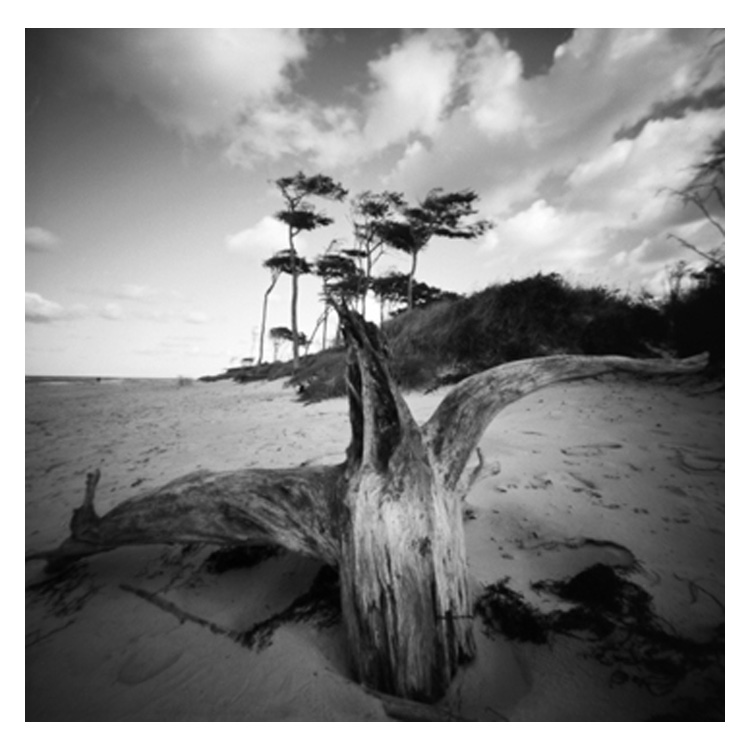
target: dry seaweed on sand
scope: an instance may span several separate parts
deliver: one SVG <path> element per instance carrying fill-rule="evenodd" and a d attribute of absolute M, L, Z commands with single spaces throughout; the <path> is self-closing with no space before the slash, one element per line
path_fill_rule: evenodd
<path fill-rule="evenodd" d="M 88 571 L 88 565 L 76 561 L 56 573 L 26 587 L 26 591 L 30 597 L 39 601 L 43 601 L 54 616 L 61 617 L 78 613 L 93 595 L 99 590 L 100 586 L 95 585 Z"/>
<path fill-rule="evenodd" d="M 691 673 L 717 667 L 723 668 L 724 638 L 724 624 L 716 627 L 706 641 L 696 641 L 677 634 L 670 625 L 654 613 L 650 594 L 612 567 L 597 564 L 570 578 L 559 581 L 540 581 L 531 585 L 534 590 L 548 593 L 576 606 L 544 612 L 534 607 L 506 585 L 507 579 L 487 588 L 477 605 L 477 612 L 489 627 L 511 639 L 547 644 L 553 634 L 568 635 L 590 634 L 591 648 L 587 655 L 605 665 L 613 667 L 612 682 L 616 684 L 631 681 L 658 695 L 671 691 Z"/>
<path fill-rule="evenodd" d="M 262 650 L 270 645 L 274 633 L 278 627 L 284 624 L 314 620 L 319 627 L 328 627 L 339 623 L 341 614 L 338 571 L 330 566 L 322 566 L 316 576 L 309 590 L 297 598 L 283 611 L 257 624 L 248 630 L 237 634 L 235 638 L 242 646 Z"/>
<path fill-rule="evenodd" d="M 221 547 L 210 554 L 203 563 L 204 571 L 214 575 L 220 575 L 231 570 L 252 568 L 266 560 L 279 555 L 282 550 L 278 547 L 269 545 L 264 546 L 233 545 L 226 547 Z"/>
<path fill-rule="evenodd" d="M 523 597 L 506 584 L 511 579 L 507 577 L 487 587 L 475 606 L 475 611 L 487 626 L 511 639 L 541 644 L 548 642 L 549 626 L 543 613 L 525 601 Z"/>

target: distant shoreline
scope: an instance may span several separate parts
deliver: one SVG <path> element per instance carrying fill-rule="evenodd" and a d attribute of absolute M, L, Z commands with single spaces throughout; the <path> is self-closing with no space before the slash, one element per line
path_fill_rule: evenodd
<path fill-rule="evenodd" d="M 151 382 L 174 381 L 178 380 L 178 377 L 129 377 L 105 376 L 35 376 L 25 375 L 25 383 L 28 385 L 45 385 L 56 384 L 60 385 L 81 384 L 94 384 L 98 383 L 109 384 L 127 382 Z"/>

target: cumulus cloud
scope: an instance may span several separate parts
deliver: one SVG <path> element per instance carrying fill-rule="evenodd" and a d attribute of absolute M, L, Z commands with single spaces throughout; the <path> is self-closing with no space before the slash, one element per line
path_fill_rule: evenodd
<path fill-rule="evenodd" d="M 55 234 L 50 231 L 40 227 L 27 227 L 25 231 L 25 246 L 27 252 L 47 252 L 56 249 L 60 244 L 60 240 Z"/>
<path fill-rule="evenodd" d="M 70 319 L 79 318 L 89 313 L 88 308 L 82 305 L 77 305 L 66 307 L 56 302 L 47 299 L 35 292 L 25 292 L 25 318 L 28 322 L 41 324 Z"/>
<path fill-rule="evenodd" d="M 308 156 L 319 164 L 334 165 L 372 156 L 397 143 L 406 148 L 415 136 L 434 140 L 441 151 L 442 171 L 450 175 L 451 170 L 488 172 L 488 164 L 502 166 L 504 158 L 512 168 L 530 159 L 544 175 L 544 166 L 570 169 L 586 150 L 602 148 L 621 130 L 670 111 L 669 102 L 680 102 L 671 111 L 697 106 L 705 92 L 714 91 L 723 79 L 722 51 L 709 43 L 707 30 L 700 35 L 677 36 L 665 29 L 582 29 L 557 50 L 555 63 L 547 75 L 525 80 L 521 58 L 489 32 L 478 35 L 442 30 L 412 33 L 369 65 L 370 85 L 362 97 L 359 108 L 322 106 L 299 98 L 276 99 L 271 105 L 248 111 L 243 126 L 237 130 L 229 155 L 239 162 L 255 153 L 273 157 L 296 154 Z"/>
<path fill-rule="evenodd" d="M 690 92 L 698 103 L 703 92 L 714 90 L 723 76 L 723 48 L 712 45 L 709 31 L 676 41 L 668 30 L 577 29 L 571 40 L 559 49 L 549 74 L 527 79 L 520 77 L 512 53 L 490 37 L 481 37 L 473 49 L 466 50 L 465 80 L 470 83 L 467 104 L 453 111 L 431 144 L 432 152 L 441 158 L 415 158 L 400 165 L 399 177 L 407 187 L 450 184 L 471 185 L 485 198 L 485 207 L 498 214 L 539 198 L 539 187 L 551 175 L 567 176 L 577 166 L 610 147 L 618 133 L 637 122 L 642 130 L 651 115 L 664 118 L 668 110 L 659 104 L 680 100 L 680 118 L 693 112 L 685 107 Z M 692 141 L 697 151 L 685 157 L 684 167 L 701 153 L 700 140 L 705 145 L 719 126 L 716 118 L 698 123 L 706 128 Z"/>
<path fill-rule="evenodd" d="M 354 110 L 340 106 L 325 106 L 300 98 L 288 98 L 283 101 L 270 101 L 261 106 L 252 107 L 244 112 L 237 127 L 233 131 L 225 151 L 226 157 L 231 163 L 245 167 L 253 166 L 260 160 L 277 160 L 285 156 L 308 157 L 322 169 L 353 161 L 366 153 L 365 145 L 358 122 L 358 115 Z"/>
<path fill-rule="evenodd" d="M 465 79 L 469 88 L 469 100 L 467 107 L 473 121 L 480 131 L 492 137 L 514 132 L 523 127 L 528 127 L 533 124 L 534 117 L 524 104 L 521 85 L 523 69 L 523 63 L 518 54 L 504 47 L 494 35 L 485 32 L 480 38 L 474 48 L 467 51 Z"/>
<path fill-rule="evenodd" d="M 32 292 L 25 292 L 25 319 L 31 323 L 48 323 L 85 318 L 98 317 L 106 320 L 117 321 L 125 319 L 126 313 L 122 306 L 115 302 L 111 302 L 97 308 L 91 308 L 82 304 L 66 306 L 45 298 L 40 294 Z"/>
<path fill-rule="evenodd" d="M 723 45 L 706 30 L 678 36 L 667 30 L 580 30 L 559 50 L 549 74 L 523 80 L 510 53 L 492 38 L 479 39 L 461 74 L 469 86 L 466 103 L 452 112 L 427 147 L 406 148 L 388 182 L 421 194 L 434 185 L 471 186 L 482 196 L 481 210 L 495 221 L 495 229 L 480 242 L 488 267 L 515 277 L 541 271 L 586 272 L 589 276 L 612 279 L 614 267 L 623 283 L 661 285 L 663 266 L 682 254 L 678 244 L 667 239 L 670 231 L 684 236 L 684 224 L 700 219 L 696 208 L 682 205 L 669 190 L 683 188 L 692 177 L 691 166 L 700 160 L 714 138 L 724 129 L 723 99 L 718 94 L 723 85 Z M 705 220 L 698 222 L 701 240 L 709 242 L 710 227 Z"/>
<path fill-rule="evenodd" d="M 369 82 L 343 104 L 320 103 L 295 93 L 291 71 L 315 51 L 308 48 L 309 36 L 290 29 L 115 29 L 84 32 L 82 47 L 94 80 L 126 98 L 139 100 L 159 122 L 193 136 L 222 135 L 230 162 L 253 167 L 260 159 L 307 158 L 318 168 L 330 169 L 379 156 L 388 148 L 399 147 L 393 174 L 410 185 L 458 183 L 492 193 L 496 211 L 511 207 L 505 193 L 515 190 L 515 201 L 534 201 L 536 187 L 550 171 L 569 172 L 582 158 L 609 145 L 616 134 L 639 132 L 649 119 L 664 118 L 705 104 L 710 91 L 713 103 L 723 83 L 723 47 L 710 30 L 621 29 L 579 29 L 557 52 L 549 73 L 525 80 L 521 58 L 493 34 L 441 29 L 408 33 L 368 65 Z M 415 140 L 425 143 L 423 152 L 406 151 Z M 441 154 L 428 165 L 424 150 Z"/>
<path fill-rule="evenodd" d="M 25 317 L 27 321 L 34 323 L 43 323 L 50 322 L 64 317 L 64 308 L 59 304 L 44 298 L 40 295 L 35 293 L 25 292 Z"/>
<path fill-rule="evenodd" d="M 459 57 L 459 38 L 455 33 L 438 31 L 412 35 L 401 44 L 392 48 L 388 54 L 370 63 L 369 68 L 374 87 L 367 103 L 366 122 L 362 133 L 370 150 L 375 151 L 416 134 L 431 136 L 437 131 L 444 113 L 453 96 Z"/>
<path fill-rule="evenodd" d="M 322 168 L 350 165 L 358 160 L 371 158 L 393 144 L 409 141 L 412 136 L 432 137 L 438 131 L 455 94 L 461 51 L 461 35 L 456 31 L 434 30 L 408 35 L 403 41 L 369 64 L 369 87 L 357 106 L 323 105 L 298 97 L 279 98 L 262 106 L 248 108 L 240 124 L 234 132 L 227 153 L 229 160 L 240 165 L 254 165 L 259 158 L 279 158 L 290 155 L 305 156 Z"/>
<path fill-rule="evenodd" d="M 225 238 L 226 248 L 232 253 L 267 257 L 280 250 L 287 248 L 289 243 L 287 226 L 271 216 L 266 216 L 261 219 L 253 226 L 230 235 Z M 304 239 L 300 237 L 295 240 L 299 250 L 304 250 Z"/>
<path fill-rule="evenodd" d="M 559 271 L 574 274 L 582 271 L 599 278 L 612 278 L 614 270 L 622 283 L 643 284 L 655 292 L 662 292 L 663 267 L 680 256 L 690 255 L 668 236 L 677 233 L 700 247 L 711 248 L 717 239 L 709 223 L 695 207 L 682 204 L 666 187 L 680 187 L 689 181 L 692 173 L 688 167 L 709 143 L 708 136 L 723 128 L 723 111 L 705 110 L 689 113 L 683 118 L 649 122 L 635 138 L 615 141 L 580 161 L 546 198 L 540 198 L 524 208 L 496 217 L 494 229 L 485 237 L 481 246 L 491 266 L 505 269 L 512 275 L 519 276 L 538 271 Z"/>
<path fill-rule="evenodd" d="M 566 184 L 569 194 L 568 204 L 571 208 L 586 207 L 606 212 L 615 224 L 635 217 L 640 222 L 662 218 L 672 219 L 679 205 L 665 188 L 680 189 L 692 179 L 693 173 L 690 168 L 704 153 L 713 135 L 724 127 L 724 110 L 706 110 L 689 113 L 682 118 L 652 121 L 645 126 L 636 138 L 615 141 L 580 163 L 570 172 Z"/>
<path fill-rule="evenodd" d="M 77 39 L 79 53 L 83 55 L 92 81 L 110 89 L 123 98 L 137 100 L 162 124 L 189 136 L 198 137 L 219 133 L 230 126 L 244 105 L 271 97 L 288 86 L 287 69 L 306 56 L 305 40 L 299 31 L 289 29 L 106 29 L 93 31 Z"/>
<path fill-rule="evenodd" d="M 541 271 L 573 272 L 595 259 L 601 250 L 603 225 L 590 212 L 572 212 L 560 210 L 543 200 L 538 200 L 526 209 L 508 218 L 496 221 L 495 225 L 483 240 L 480 247 L 494 266 L 503 268 L 512 276 L 522 276 Z"/>

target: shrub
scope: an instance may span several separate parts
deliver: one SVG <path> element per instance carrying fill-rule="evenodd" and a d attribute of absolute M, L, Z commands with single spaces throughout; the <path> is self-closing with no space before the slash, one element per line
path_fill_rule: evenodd
<path fill-rule="evenodd" d="M 681 356 L 689 356 L 709 350 L 710 363 L 715 366 L 723 365 L 725 353 L 725 270 L 724 263 L 708 263 L 705 268 L 693 275 L 698 284 L 667 303 L 666 312 L 672 323 L 672 336 L 677 353 Z"/>
<path fill-rule="evenodd" d="M 401 313 L 384 323 L 383 332 L 391 358 L 392 371 L 402 389 L 431 388 L 458 381 L 475 372 L 510 361 L 559 353 L 650 356 L 654 347 L 675 349 L 682 357 L 710 349 L 714 358 L 723 360 L 724 342 L 724 267 L 706 269 L 694 289 L 660 306 L 645 296 L 637 300 L 608 288 L 574 286 L 556 274 L 543 274 L 489 287 L 469 297 L 442 301 Z M 289 382 L 299 388 L 302 400 L 311 401 L 346 395 L 344 349 L 334 349 L 301 359 L 299 372 Z M 289 369 L 282 373 L 265 365 L 276 375 L 292 375 Z M 261 374 L 261 368 L 250 368 L 254 378 Z"/>

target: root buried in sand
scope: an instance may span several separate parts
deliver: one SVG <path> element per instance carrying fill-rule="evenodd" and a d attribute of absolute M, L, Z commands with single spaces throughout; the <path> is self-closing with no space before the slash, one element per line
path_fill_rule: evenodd
<path fill-rule="evenodd" d="M 309 591 L 297 598 L 281 612 L 258 623 L 249 629 L 240 631 L 222 627 L 202 617 L 192 614 L 169 600 L 165 596 L 126 584 L 119 586 L 125 591 L 132 593 L 177 618 L 181 623 L 190 622 L 206 628 L 216 634 L 227 636 L 247 648 L 261 650 L 270 645 L 273 634 L 278 627 L 287 623 L 315 620 L 322 627 L 328 627 L 337 623 L 340 619 L 336 570 L 324 566 L 318 574 Z"/>

